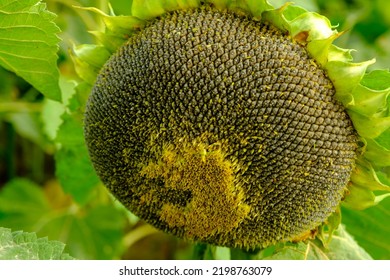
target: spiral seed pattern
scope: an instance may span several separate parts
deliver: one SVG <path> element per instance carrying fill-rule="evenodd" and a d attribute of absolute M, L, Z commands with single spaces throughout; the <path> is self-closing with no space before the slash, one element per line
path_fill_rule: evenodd
<path fill-rule="evenodd" d="M 169 13 L 155 20 L 130 38 L 109 60 L 100 72 L 88 102 L 85 115 L 85 135 L 91 158 L 97 172 L 110 191 L 130 210 L 158 228 L 184 238 L 225 246 L 247 248 L 264 247 L 277 242 L 291 240 L 304 234 L 319 225 L 333 212 L 340 202 L 352 171 L 356 155 L 356 135 L 352 124 L 342 105 L 334 99 L 335 89 L 323 70 L 309 56 L 304 47 L 296 43 L 289 37 L 270 25 L 233 12 L 219 11 L 207 5 L 197 9 Z"/>

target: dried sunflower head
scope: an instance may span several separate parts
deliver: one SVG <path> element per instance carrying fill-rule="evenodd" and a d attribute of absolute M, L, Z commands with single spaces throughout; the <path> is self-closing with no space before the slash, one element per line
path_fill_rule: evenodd
<path fill-rule="evenodd" d="M 353 63 L 349 50 L 341 49 L 331 44 L 339 35 L 322 16 L 288 5 L 275 9 L 265 1 L 133 1 L 132 16 L 108 16 L 95 9 L 102 16 L 107 28 L 104 32 L 94 32 L 102 45 L 82 46 L 75 49 L 76 68 L 91 88 L 85 114 L 85 138 L 95 169 L 105 185 L 128 209 L 158 228 L 184 238 L 218 245 L 248 249 L 267 246 L 280 242 L 304 239 L 336 210 L 344 197 L 351 207 L 360 207 L 373 189 L 389 190 L 377 175 L 390 164 L 388 147 L 380 143 L 390 126 L 389 110 L 387 101 L 388 91 L 372 88 L 364 77 L 367 66 L 374 62 Z"/>

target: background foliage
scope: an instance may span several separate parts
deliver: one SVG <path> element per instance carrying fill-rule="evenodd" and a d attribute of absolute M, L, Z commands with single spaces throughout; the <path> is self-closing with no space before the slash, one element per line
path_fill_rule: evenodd
<path fill-rule="evenodd" d="M 217 259 L 338 259 L 390 259 L 390 198 L 385 199 L 374 207 L 361 211 L 342 208 L 342 221 L 344 225 L 339 228 L 326 248 L 317 240 L 295 244 L 280 244 L 252 254 L 226 248 L 189 244 L 162 233 L 139 220 L 125 209 L 109 195 L 98 179 L 89 161 L 82 133 L 82 110 L 87 98 L 77 82 L 79 78 L 73 66 L 71 50 L 75 45 L 92 43 L 95 39 L 88 31 L 103 26 L 92 13 L 79 9 L 74 6 L 96 7 L 109 13 L 107 0 L 48 0 L 41 4 L 38 0 L 15 1 L 0 0 L 0 250 L 16 244 L 14 253 L 2 254 L 0 258 L 9 258 L 19 250 L 25 258 L 69 258 L 62 254 L 63 246 L 52 239 L 66 244 L 65 252 L 78 259 L 189 259 L 194 258 Z M 376 57 L 377 62 L 371 69 L 385 69 L 390 63 L 390 19 L 390 11 L 386 0 L 307 0 L 294 1 L 311 11 L 315 11 L 327 16 L 338 29 L 348 31 L 335 42 L 340 47 L 360 50 L 353 55 L 358 62 Z M 129 14 L 131 1 L 110 0 L 115 14 Z M 287 1 L 269 1 L 275 6 L 280 6 Z M 35 253 L 29 253 L 29 248 L 36 248 Z M 23 23 L 25 28 L 14 28 Z M 21 230 L 37 234 L 20 233 Z M 43 245 L 45 253 L 39 253 Z M 40 239 L 47 236 L 48 240 Z"/>

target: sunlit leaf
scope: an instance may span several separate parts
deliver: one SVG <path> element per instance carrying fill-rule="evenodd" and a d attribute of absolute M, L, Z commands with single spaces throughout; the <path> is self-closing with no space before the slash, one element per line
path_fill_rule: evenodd
<path fill-rule="evenodd" d="M 289 243 L 276 248 L 273 253 L 263 259 L 268 259 L 287 260 L 291 259 L 298 260 L 348 260 L 371 259 L 371 257 L 364 249 L 359 246 L 353 238 L 344 228 L 341 224 L 338 229 L 333 233 L 331 242 L 325 247 L 317 240 L 312 240 L 305 242 L 301 242 L 293 244 Z"/>
<path fill-rule="evenodd" d="M 49 98 L 60 101 L 61 96 L 58 82 L 59 74 L 56 64 L 59 39 L 57 35 L 60 31 L 54 22 L 55 14 L 46 10 L 46 5 L 37 0 L 20 1 L 10 0 L 3 0 L 0 4 L 0 65 L 6 69 L 15 73 L 20 76 Z"/>
<path fill-rule="evenodd" d="M 372 259 L 372 257 L 366 252 L 364 248 L 360 247 L 358 243 L 357 243 L 352 235 L 346 231 L 344 226 L 341 224 L 339 228 L 336 232 L 332 237 L 332 239 L 327 248 L 325 248 L 325 252 L 329 259 L 334 260 L 363 260 Z"/>
<path fill-rule="evenodd" d="M 82 146 L 71 148 L 62 148 L 55 154 L 56 166 L 56 174 L 65 192 L 71 194 L 72 196 L 78 203 L 85 204 L 88 200 L 90 198 L 91 192 L 98 184 L 99 180 L 96 175 L 91 164 L 86 147 Z"/>
<path fill-rule="evenodd" d="M 59 78 L 60 85 L 62 96 L 62 102 L 60 102 L 48 99 L 45 100 L 41 114 L 41 118 L 43 122 L 43 129 L 44 133 L 48 136 L 50 140 L 54 140 L 57 136 L 58 131 L 60 126 L 63 122 L 61 116 L 63 115 L 67 108 L 71 106 L 71 100 L 75 92 L 75 88 L 76 84 L 74 81 L 69 81 L 62 77 Z"/>
<path fill-rule="evenodd" d="M 11 232 L 11 229 L 4 228 L 0 227 L 0 260 L 59 260 L 74 259 L 68 255 L 63 253 L 65 246 L 63 243 L 56 241 L 50 241 L 46 238 L 37 238 L 36 233 L 28 233 L 20 231 Z"/>
<path fill-rule="evenodd" d="M 60 127 L 56 141 L 61 144 L 61 148 L 55 153 L 56 167 L 56 174 L 65 192 L 71 194 L 78 203 L 85 204 L 88 200 L 90 198 L 91 192 L 98 184 L 100 182 L 94 170 L 90 161 L 86 146 L 84 142 L 83 131 L 81 122 L 70 115 L 64 113 L 63 118 L 64 121 Z"/>

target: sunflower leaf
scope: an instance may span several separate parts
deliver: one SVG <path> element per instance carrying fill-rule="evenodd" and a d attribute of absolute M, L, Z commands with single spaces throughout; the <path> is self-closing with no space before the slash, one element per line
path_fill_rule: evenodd
<path fill-rule="evenodd" d="M 349 233 L 345 229 L 344 225 L 340 225 L 338 229 L 334 233 L 330 242 L 327 247 L 323 247 L 321 243 L 316 240 L 311 240 L 306 242 L 292 243 L 288 243 L 280 246 L 269 256 L 263 259 L 282 260 L 287 260 L 291 259 L 298 260 L 349 260 L 372 259 L 370 255 L 365 250 L 359 246 Z"/>
<path fill-rule="evenodd" d="M 87 203 L 94 188 L 96 188 L 99 182 L 100 182 L 94 170 L 90 161 L 86 145 L 84 141 L 82 123 L 75 116 L 66 113 L 62 116 L 63 122 L 59 129 L 56 141 L 63 146 L 55 153 L 56 169 L 56 174 L 65 192 L 72 195 L 73 197 L 78 203 L 83 204 Z"/>
<path fill-rule="evenodd" d="M 48 236 L 49 239 L 60 241 L 67 244 L 67 248 L 70 254 L 79 259 L 109 259 L 118 258 L 122 250 L 122 241 L 125 218 L 123 212 L 110 203 L 110 200 L 104 201 L 99 201 L 101 194 L 94 197 L 94 201 L 84 207 L 77 204 L 67 195 L 63 193 L 61 188 L 56 181 L 47 184 L 43 188 L 27 180 L 16 178 L 5 185 L 0 192 L 0 224 L 4 227 L 31 232 L 35 232 L 39 236 Z"/>
<path fill-rule="evenodd" d="M 374 259 L 383 259 L 387 260 L 390 259 L 390 244 L 388 241 L 390 234 L 390 224 L 387 222 L 389 218 L 390 198 L 385 198 L 377 206 L 366 209 L 362 211 L 357 211 L 346 208 L 342 208 L 343 221 L 349 233 L 351 233 L 362 248 L 363 247 Z"/>
<path fill-rule="evenodd" d="M 4 228 L 0 227 L 0 260 L 69 260 L 74 259 L 67 254 L 62 252 L 66 246 L 62 243 L 57 241 L 50 241 L 46 238 L 37 238 L 36 233 L 28 233 L 20 231 L 11 232 L 11 229 Z"/>
<path fill-rule="evenodd" d="M 60 101 L 61 95 L 58 81 L 59 77 L 59 73 L 56 64 L 59 39 L 57 35 L 60 31 L 54 22 L 55 15 L 46 10 L 46 5 L 37 0 L 20 1 L 8 0 L 3 0 L 0 5 L 0 65 L 6 69 L 15 73 L 20 76 L 49 98 Z"/>

